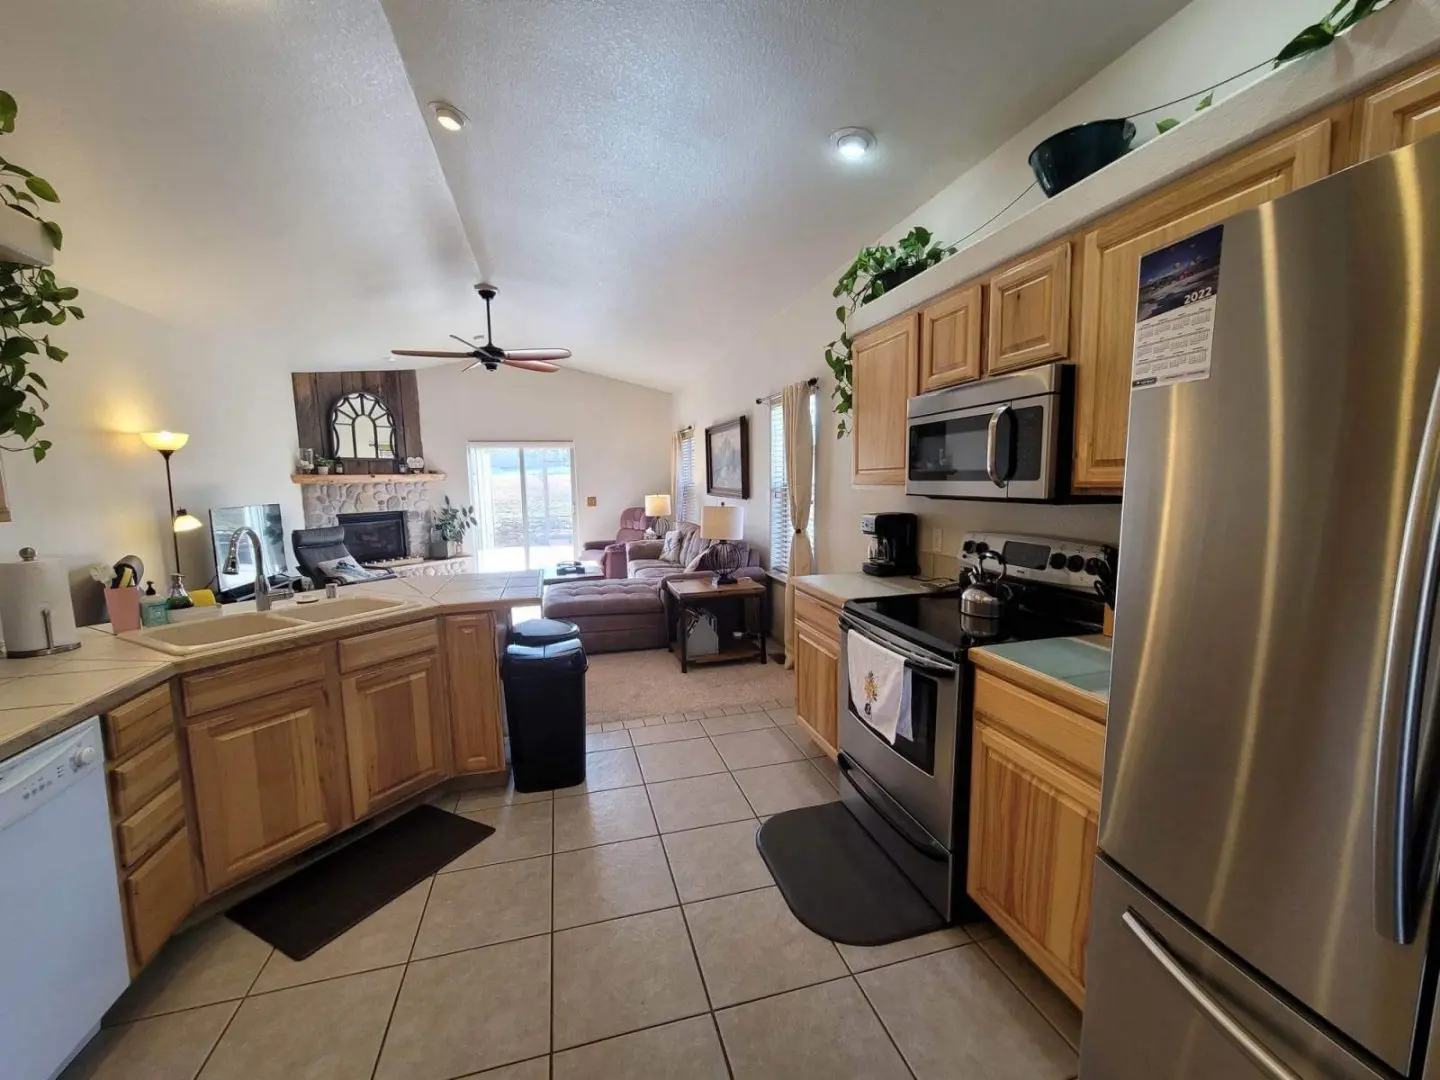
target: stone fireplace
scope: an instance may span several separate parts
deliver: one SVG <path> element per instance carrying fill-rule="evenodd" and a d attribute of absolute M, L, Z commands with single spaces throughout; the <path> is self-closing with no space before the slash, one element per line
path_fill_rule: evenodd
<path fill-rule="evenodd" d="M 406 548 L 410 554 L 423 557 L 429 554 L 430 531 L 428 518 L 431 507 L 429 482 L 391 481 L 378 477 L 357 477 L 350 481 L 342 475 L 322 482 L 310 482 L 301 486 L 305 528 L 331 527 L 344 524 L 341 516 L 387 514 L 403 519 Z M 352 546 L 352 554 L 360 555 Z"/>
<path fill-rule="evenodd" d="M 339 525 L 344 529 L 346 546 L 355 559 L 362 564 L 405 558 L 412 554 L 409 542 L 405 511 L 385 511 L 338 514 Z"/>

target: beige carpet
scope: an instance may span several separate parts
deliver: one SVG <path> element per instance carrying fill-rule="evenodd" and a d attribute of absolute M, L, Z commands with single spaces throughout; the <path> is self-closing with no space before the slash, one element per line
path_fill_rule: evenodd
<path fill-rule="evenodd" d="M 681 674 L 678 660 L 669 650 L 654 650 L 600 654 L 590 657 L 586 688 L 589 721 L 630 719 L 654 715 L 677 714 L 727 706 L 777 701 L 784 705 L 794 703 L 794 671 L 786 671 L 778 663 L 741 663 L 691 667 L 689 674 Z"/>

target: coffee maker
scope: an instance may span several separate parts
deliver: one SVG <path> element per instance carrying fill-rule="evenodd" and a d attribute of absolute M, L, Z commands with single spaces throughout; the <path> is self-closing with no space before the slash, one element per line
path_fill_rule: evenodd
<path fill-rule="evenodd" d="M 863 516 L 861 522 L 862 533 L 871 538 L 868 556 L 861 566 L 864 573 L 877 576 L 907 576 L 918 574 L 918 520 L 915 514 L 891 512 Z"/>

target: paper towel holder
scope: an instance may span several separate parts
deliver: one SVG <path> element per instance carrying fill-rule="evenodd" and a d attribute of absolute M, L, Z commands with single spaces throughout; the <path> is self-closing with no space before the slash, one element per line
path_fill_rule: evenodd
<path fill-rule="evenodd" d="M 40 606 L 40 611 L 46 643 L 44 648 L 24 650 L 4 650 L 0 643 L 0 653 L 12 659 L 30 658 L 57 654 L 80 649 L 81 641 L 56 643 L 53 621 L 53 611 L 51 606 L 47 603 Z M 30 563 L 37 561 L 37 552 L 33 547 L 25 546 L 18 551 L 21 562 Z M 1 644 L 4 637 L 0 637 Z"/>

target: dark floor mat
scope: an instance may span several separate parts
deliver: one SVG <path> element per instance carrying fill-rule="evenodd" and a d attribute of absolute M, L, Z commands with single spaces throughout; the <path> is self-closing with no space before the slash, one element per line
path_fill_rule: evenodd
<path fill-rule="evenodd" d="M 420 806 L 233 907 L 228 913 L 231 919 L 293 960 L 301 961 L 495 832 L 491 826 L 427 805 Z"/>
<path fill-rule="evenodd" d="M 780 813 L 766 821 L 757 832 L 756 843 L 792 913 L 809 929 L 833 941 L 856 946 L 879 946 L 943 928 L 946 922 L 839 801 Z"/>

